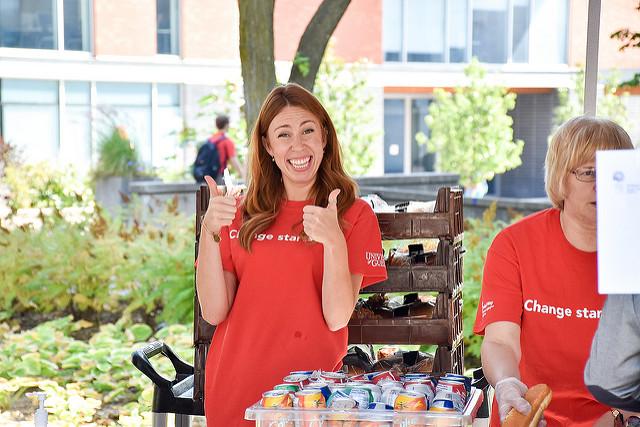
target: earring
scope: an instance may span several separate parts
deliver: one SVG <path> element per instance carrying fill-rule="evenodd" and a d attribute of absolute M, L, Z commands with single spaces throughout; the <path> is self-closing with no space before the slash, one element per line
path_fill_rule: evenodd
<path fill-rule="evenodd" d="M 275 157 L 272 156 L 272 162 L 275 162 Z"/>

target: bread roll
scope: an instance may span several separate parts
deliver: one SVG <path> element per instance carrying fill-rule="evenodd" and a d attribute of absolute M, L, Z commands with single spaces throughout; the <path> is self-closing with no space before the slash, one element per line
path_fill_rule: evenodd
<path fill-rule="evenodd" d="M 512 408 L 501 426 L 505 427 L 537 427 L 538 423 L 542 417 L 545 409 L 547 408 L 551 401 L 552 393 L 551 389 L 545 384 L 538 384 L 528 389 L 524 397 L 530 404 L 532 409 L 526 416 Z"/>

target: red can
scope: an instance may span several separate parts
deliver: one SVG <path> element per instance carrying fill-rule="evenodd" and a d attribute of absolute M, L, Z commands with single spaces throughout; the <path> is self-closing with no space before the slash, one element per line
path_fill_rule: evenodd
<path fill-rule="evenodd" d="M 466 402 L 467 394 L 466 388 L 464 384 L 456 381 L 452 381 L 441 379 L 438 383 L 436 390 L 436 394 L 441 391 L 450 392 L 456 394 L 461 398 L 462 402 Z"/>

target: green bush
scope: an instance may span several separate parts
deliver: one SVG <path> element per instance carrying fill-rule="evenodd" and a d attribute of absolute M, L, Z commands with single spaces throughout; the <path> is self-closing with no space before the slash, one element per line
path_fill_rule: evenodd
<path fill-rule="evenodd" d="M 465 346 L 465 366 L 480 366 L 480 348 L 483 337 L 473 334 L 473 327 L 479 302 L 482 280 L 483 270 L 487 252 L 495 236 L 508 224 L 503 221 L 496 220 L 496 206 L 494 202 L 484 213 L 482 218 L 472 218 L 465 221 L 464 245 L 467 251 L 464 256 L 463 267 L 464 282 L 463 299 L 464 338 Z"/>
<path fill-rule="evenodd" d="M 27 391 L 39 389 L 47 392 L 47 406 L 51 425 L 77 426 L 86 425 L 128 425 L 133 426 L 150 425 L 149 414 L 153 387 L 151 381 L 133 366 L 130 361 L 132 351 L 155 339 L 163 340 L 186 361 L 192 364 L 193 352 L 191 348 L 192 326 L 174 325 L 155 332 L 146 324 L 136 324 L 125 318 L 114 324 L 103 325 L 86 341 L 75 339 L 73 335 L 93 326 L 85 321 L 73 322 L 69 316 L 44 323 L 33 329 L 21 332 L 9 331 L 5 324 L 0 335 L 0 421 L 4 421 L 2 412 L 12 409 Z M 172 378 L 173 370 L 167 358 L 154 358 L 152 362 L 158 371 L 168 378 Z"/>
<path fill-rule="evenodd" d="M 193 244 L 194 234 L 192 221 L 177 213 L 174 204 L 164 211 L 156 213 L 153 223 L 143 224 L 134 217 L 129 224 L 105 218 L 97 210 L 89 221 L 73 224 L 56 215 L 44 222 L 41 228 L 24 226 L 10 230 L 3 227 L 0 231 L 0 281 L 4 286 L 4 292 L 0 296 L 0 310 L 5 310 L 4 317 L 11 317 L 13 313 L 28 310 L 44 312 L 59 311 L 75 313 L 86 310 L 97 312 L 144 309 L 148 314 L 162 308 L 158 321 L 193 321 Z"/>
<path fill-rule="evenodd" d="M 93 172 L 95 177 L 125 176 L 130 177 L 136 174 L 140 162 L 139 157 L 134 145 L 128 136 L 124 128 L 115 125 L 100 142 L 98 150 L 98 164 Z"/>

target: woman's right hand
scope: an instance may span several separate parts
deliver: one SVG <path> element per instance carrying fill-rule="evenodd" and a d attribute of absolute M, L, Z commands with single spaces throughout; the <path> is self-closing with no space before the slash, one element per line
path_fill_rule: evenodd
<path fill-rule="evenodd" d="M 512 408 L 521 413 L 526 415 L 532 410 L 531 405 L 524 397 L 524 396 L 528 389 L 528 387 L 518 379 L 514 377 L 507 377 L 497 382 L 495 388 L 495 397 L 497 401 L 501 424 L 506 419 L 507 415 Z M 546 427 L 546 422 L 543 417 L 538 423 L 538 427 Z"/>
<path fill-rule="evenodd" d="M 221 228 L 230 225 L 235 217 L 237 209 L 237 201 L 235 197 L 231 195 L 222 195 L 214 179 L 209 176 L 205 176 L 205 180 L 209 188 L 210 196 L 208 207 L 203 219 L 202 223 L 205 229 L 212 233 L 219 233 Z"/>

